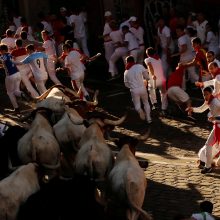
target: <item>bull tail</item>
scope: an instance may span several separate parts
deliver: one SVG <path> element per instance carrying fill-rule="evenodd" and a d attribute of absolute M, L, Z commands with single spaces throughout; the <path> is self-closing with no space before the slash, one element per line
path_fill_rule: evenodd
<path fill-rule="evenodd" d="M 128 201 L 128 204 L 130 207 L 132 209 L 141 214 L 140 215 L 140 216 L 142 220 L 152 220 L 152 217 L 145 211 L 141 208 L 136 205 L 133 201 L 133 200 L 130 195 L 131 195 L 131 192 L 134 191 L 130 189 L 133 188 L 133 189 L 137 188 L 137 186 L 131 182 L 130 184 L 129 181 L 125 181 L 126 188 Z"/>

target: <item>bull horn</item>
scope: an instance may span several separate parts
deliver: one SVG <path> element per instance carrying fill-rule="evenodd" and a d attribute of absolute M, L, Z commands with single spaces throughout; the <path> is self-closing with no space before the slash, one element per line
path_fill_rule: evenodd
<path fill-rule="evenodd" d="M 127 116 L 127 114 L 126 114 L 119 119 L 115 121 L 108 119 L 104 119 L 104 123 L 107 124 L 116 126 L 122 124 L 125 120 Z"/>
<path fill-rule="evenodd" d="M 137 136 L 136 138 L 139 140 L 143 141 L 148 139 L 149 135 L 150 135 L 151 129 L 149 128 L 147 132 L 145 134 Z"/>
<path fill-rule="evenodd" d="M 66 91 L 64 92 L 67 92 L 78 98 L 79 98 L 79 95 L 77 91 L 77 93 L 69 88 L 66 87 L 64 90 Z"/>
<path fill-rule="evenodd" d="M 53 88 L 64 88 L 64 86 L 59 84 L 60 85 L 55 85 L 50 87 L 49 89 L 39 96 L 34 98 L 35 101 L 40 101 L 46 98 L 50 92 Z"/>

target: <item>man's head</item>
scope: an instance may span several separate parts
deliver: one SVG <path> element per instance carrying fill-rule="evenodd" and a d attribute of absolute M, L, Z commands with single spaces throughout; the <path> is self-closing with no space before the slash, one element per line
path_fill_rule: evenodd
<path fill-rule="evenodd" d="M 5 44 L 0 44 L 0 54 L 4 54 L 8 52 L 8 46 Z"/>
<path fill-rule="evenodd" d="M 27 32 L 23 31 L 22 31 L 20 35 L 21 39 L 23 40 L 27 40 Z"/>
<path fill-rule="evenodd" d="M 215 53 L 213 51 L 209 51 L 207 52 L 206 53 L 206 59 L 208 63 L 210 63 L 214 61 L 215 57 Z"/>
<path fill-rule="evenodd" d="M 66 43 L 62 46 L 63 51 L 65 54 L 69 54 L 69 53 L 71 49 L 71 45 Z"/>
<path fill-rule="evenodd" d="M 135 62 L 134 57 L 130 55 L 131 56 L 127 56 L 125 60 L 127 64 L 128 63 L 134 63 Z"/>
<path fill-rule="evenodd" d="M 209 101 L 212 94 L 212 88 L 210 87 L 205 87 L 203 90 L 203 96 L 205 100 L 205 101 Z"/>
<path fill-rule="evenodd" d="M 26 46 L 27 55 L 28 54 L 32 54 L 35 50 L 35 48 L 33 44 L 30 44 Z"/>
<path fill-rule="evenodd" d="M 41 36 L 44 41 L 46 41 L 47 40 L 49 36 L 49 32 L 47 30 L 44 30 L 41 32 Z"/>
<path fill-rule="evenodd" d="M 208 64 L 208 69 L 209 71 L 213 77 L 214 78 L 216 76 L 219 69 L 218 64 L 216 62 L 212 62 Z"/>
<path fill-rule="evenodd" d="M 209 201 L 204 201 L 200 203 L 200 208 L 202 212 L 207 212 L 211 214 L 213 210 L 213 204 Z"/>
<path fill-rule="evenodd" d="M 9 29 L 7 29 L 6 32 L 6 37 L 13 37 L 13 31 Z"/>
<path fill-rule="evenodd" d="M 15 43 L 17 47 L 18 48 L 22 47 L 22 39 L 17 39 L 15 42 Z"/>
<path fill-rule="evenodd" d="M 179 25 L 176 27 L 176 31 L 177 37 L 181 37 L 185 32 L 184 31 L 185 27 L 183 25 Z"/>
<path fill-rule="evenodd" d="M 125 34 L 129 32 L 129 27 L 126 25 L 125 24 L 122 28 L 123 35 L 124 34 Z"/>
<path fill-rule="evenodd" d="M 194 49 L 195 50 L 199 48 L 200 48 L 202 43 L 201 44 L 201 39 L 198 37 L 196 37 L 191 40 L 192 46 Z"/>
<path fill-rule="evenodd" d="M 65 7 L 61 7 L 60 10 L 61 17 L 62 16 L 66 16 L 67 14 L 67 9 Z"/>
<path fill-rule="evenodd" d="M 112 14 L 110 11 L 106 11 L 104 14 L 104 17 L 107 22 L 109 22 L 113 19 Z"/>
<path fill-rule="evenodd" d="M 155 50 L 151 47 L 150 47 L 146 49 L 146 54 L 148 57 L 151 56 L 155 55 Z"/>

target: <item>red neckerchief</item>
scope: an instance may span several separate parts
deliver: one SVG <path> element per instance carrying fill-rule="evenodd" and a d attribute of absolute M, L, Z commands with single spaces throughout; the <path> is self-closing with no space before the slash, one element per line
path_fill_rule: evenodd
<path fill-rule="evenodd" d="M 134 65 L 135 65 L 135 62 L 129 62 L 128 64 L 127 62 L 125 69 L 128 70 Z"/>
<path fill-rule="evenodd" d="M 50 40 L 52 40 L 50 36 L 46 36 L 45 39 L 45 41 Z"/>
<path fill-rule="evenodd" d="M 214 127 L 214 140 L 213 145 L 216 143 L 218 143 L 219 145 L 220 141 L 220 129 L 217 122 L 216 124 L 215 122 Z"/>
<path fill-rule="evenodd" d="M 161 59 L 160 58 L 159 55 L 155 54 L 153 55 L 148 55 L 148 56 L 157 60 Z"/>
<path fill-rule="evenodd" d="M 215 97 L 212 95 L 211 95 L 207 103 L 209 106 L 210 104 Z"/>

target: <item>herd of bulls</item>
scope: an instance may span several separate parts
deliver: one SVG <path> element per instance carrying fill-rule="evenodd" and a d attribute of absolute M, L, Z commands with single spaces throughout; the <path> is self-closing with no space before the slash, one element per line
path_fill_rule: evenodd
<path fill-rule="evenodd" d="M 125 121 L 126 115 L 117 120 L 110 120 L 104 111 L 97 111 L 97 94 L 95 93 L 93 102 L 82 101 L 78 98 L 78 94 L 66 87 L 59 85 L 51 88 L 35 100 L 35 110 L 20 119 L 21 126 L 9 126 L 0 140 L 0 220 L 26 220 L 45 219 L 50 220 L 84 219 L 88 218 L 97 219 L 122 219 L 135 220 L 139 218 L 148 220 L 152 218 L 142 209 L 147 184 L 145 175 L 134 154 L 138 139 L 143 140 L 148 138 L 149 131 L 144 135 L 137 138 L 125 137 L 118 139 L 110 139 L 115 141 L 119 150 L 116 156 L 105 140 L 110 137 L 109 132 Z"/>

